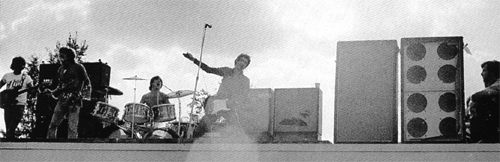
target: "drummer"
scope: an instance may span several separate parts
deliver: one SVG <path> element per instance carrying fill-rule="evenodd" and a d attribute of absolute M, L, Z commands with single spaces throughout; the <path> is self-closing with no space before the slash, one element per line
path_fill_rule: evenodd
<path fill-rule="evenodd" d="M 157 105 L 166 104 L 170 104 L 169 99 L 169 97 L 164 93 L 159 90 L 163 87 L 163 82 L 161 78 L 159 76 L 155 76 L 151 78 L 149 89 L 151 91 L 147 93 L 142 96 L 140 103 L 141 103 L 145 104 L 151 108 Z M 167 130 L 167 131 L 169 135 L 168 137 L 166 133 L 155 134 L 153 135 L 169 138 L 178 138 L 178 136 L 176 132 L 170 129 Z M 156 122 L 158 123 L 154 123 L 153 127 L 164 127 L 166 126 L 166 122 Z"/>
<path fill-rule="evenodd" d="M 150 108 L 157 105 L 166 104 L 170 104 L 168 96 L 165 93 L 161 92 L 160 91 L 163 85 L 163 81 L 162 80 L 159 76 L 155 76 L 151 78 L 149 89 L 151 91 L 143 95 L 140 101 L 140 103 L 143 103 L 150 107 Z"/>

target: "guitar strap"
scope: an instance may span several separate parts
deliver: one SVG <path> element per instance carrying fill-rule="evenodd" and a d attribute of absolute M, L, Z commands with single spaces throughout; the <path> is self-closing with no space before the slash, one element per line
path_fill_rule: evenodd
<path fill-rule="evenodd" d="M 21 80 L 21 86 L 19 90 L 18 91 L 17 89 L 16 95 L 15 99 L 16 98 L 20 95 L 19 92 L 20 89 L 22 89 L 24 85 L 25 77 L 26 79 L 26 74 L 24 73 L 22 73 L 22 79 L 21 77 L 22 82 Z"/>

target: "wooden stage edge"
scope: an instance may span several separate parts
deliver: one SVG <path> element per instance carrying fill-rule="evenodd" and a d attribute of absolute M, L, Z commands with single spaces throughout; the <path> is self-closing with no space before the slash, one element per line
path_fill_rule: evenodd
<path fill-rule="evenodd" d="M 268 143 L 264 144 L 242 143 L 199 143 L 195 141 L 191 143 L 83 143 L 61 142 L 7 142 L 0 142 L 0 149 L 1 161 L 116 161 L 232 161 L 500 161 L 500 144 L 353 144 L 301 143 Z"/>

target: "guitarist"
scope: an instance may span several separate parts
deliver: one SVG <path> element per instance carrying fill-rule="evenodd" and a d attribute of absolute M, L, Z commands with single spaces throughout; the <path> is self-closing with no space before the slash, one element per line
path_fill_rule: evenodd
<path fill-rule="evenodd" d="M 34 87 L 33 82 L 31 77 L 25 73 L 23 73 L 23 69 L 25 68 L 26 62 L 23 57 L 14 57 L 10 67 L 14 72 L 7 73 L 3 76 L 0 82 L 0 90 L 4 85 L 6 86 L 5 91 L 2 92 L 2 103 L 4 111 L 4 117 L 6 125 L 6 138 L 11 139 L 15 139 L 15 131 L 17 127 L 23 116 L 24 110 L 26 105 L 27 97 L 27 93 L 25 92 L 19 94 L 18 90 L 30 88 Z"/>
<path fill-rule="evenodd" d="M 214 74 L 222 77 L 222 80 L 218 90 L 215 96 L 211 96 L 206 100 L 215 99 L 212 103 L 207 103 L 208 105 L 218 103 L 222 103 L 218 105 L 226 105 L 227 108 L 215 108 L 216 106 L 209 108 L 205 107 L 205 116 L 201 119 L 200 124 L 195 131 L 196 136 L 200 136 L 204 134 L 204 132 L 208 131 L 208 127 L 220 116 L 227 120 L 228 125 L 227 129 L 241 130 L 241 125 L 238 118 L 238 111 L 241 111 L 246 108 L 248 95 L 250 88 L 250 79 L 243 74 L 243 70 L 247 68 L 251 60 L 247 54 L 240 54 L 234 61 L 234 68 L 226 67 L 216 67 L 218 68 L 211 67 L 193 57 L 190 53 L 184 53 L 183 56 L 191 61 L 195 64 L 200 66 L 201 69 L 208 73 Z"/>
<path fill-rule="evenodd" d="M 52 90 L 45 89 L 45 92 L 50 92 L 53 96 L 57 96 L 58 100 L 49 127 L 47 135 L 47 139 L 52 139 L 56 138 L 57 129 L 66 115 L 68 116 L 68 139 L 78 139 L 78 133 L 79 113 L 82 106 L 82 92 L 84 88 L 91 89 L 90 80 L 84 67 L 82 64 L 76 62 L 75 59 L 76 55 L 74 50 L 70 48 L 66 47 L 61 47 L 59 50 L 59 62 L 63 65 L 57 70 L 58 75 L 59 83 L 56 89 Z"/>

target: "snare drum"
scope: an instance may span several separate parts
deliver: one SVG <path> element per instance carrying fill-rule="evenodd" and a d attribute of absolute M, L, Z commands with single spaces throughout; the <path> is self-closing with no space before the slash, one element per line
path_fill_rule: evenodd
<path fill-rule="evenodd" d="M 103 102 L 99 101 L 97 103 L 93 112 L 92 115 L 106 122 L 114 122 L 118 115 L 119 111 L 119 109 L 113 106 Z"/>
<path fill-rule="evenodd" d="M 160 104 L 162 105 L 157 105 L 152 107 L 153 119 L 156 122 L 164 122 L 171 121 L 176 119 L 175 109 L 175 105 L 173 104 Z"/>
<path fill-rule="evenodd" d="M 129 103 L 125 105 L 125 110 L 123 119 L 127 121 L 132 122 L 133 117 L 134 118 L 134 122 L 137 123 L 144 123 L 149 121 L 149 117 L 148 117 L 150 109 L 147 105 L 139 103 Z M 135 109 L 135 112 L 132 111 Z"/>

